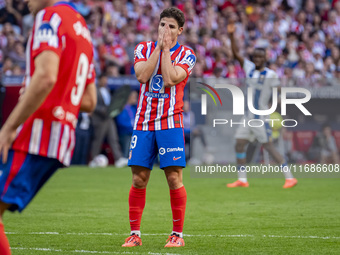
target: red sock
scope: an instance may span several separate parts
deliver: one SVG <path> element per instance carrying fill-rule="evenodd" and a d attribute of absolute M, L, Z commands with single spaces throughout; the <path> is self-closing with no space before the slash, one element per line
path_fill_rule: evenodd
<path fill-rule="evenodd" d="M 141 220 L 144 208 L 145 207 L 146 189 L 138 189 L 132 186 L 130 190 L 129 197 L 129 215 L 130 221 L 131 231 L 139 231 L 140 229 Z"/>
<path fill-rule="evenodd" d="M 9 255 L 11 254 L 10 249 L 9 243 L 4 231 L 4 226 L 1 222 L 0 224 L 0 254 L 3 255 Z"/>
<path fill-rule="evenodd" d="M 187 199 L 187 194 L 184 186 L 180 188 L 175 190 L 170 190 L 170 195 L 171 205 L 173 217 L 173 231 L 175 232 L 179 232 L 179 233 L 183 232 L 184 219 Z"/>

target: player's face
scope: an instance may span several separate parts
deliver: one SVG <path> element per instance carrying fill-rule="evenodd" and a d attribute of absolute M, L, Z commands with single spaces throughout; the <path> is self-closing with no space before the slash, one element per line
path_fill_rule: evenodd
<path fill-rule="evenodd" d="M 262 50 L 255 50 L 253 56 L 253 61 L 256 67 L 256 69 L 260 69 L 264 67 L 265 66 L 266 58 L 265 52 Z"/>
<path fill-rule="evenodd" d="M 159 25 L 158 32 L 160 32 L 160 31 L 165 25 L 169 25 L 171 36 L 172 42 L 176 42 L 177 41 L 177 37 L 182 33 L 183 29 L 183 27 L 179 27 L 178 23 L 177 22 L 174 18 L 166 18 L 166 17 L 161 19 Z"/>
<path fill-rule="evenodd" d="M 48 0 L 23 0 L 28 3 L 28 7 L 31 13 L 35 16 L 39 11 L 48 6 Z"/>

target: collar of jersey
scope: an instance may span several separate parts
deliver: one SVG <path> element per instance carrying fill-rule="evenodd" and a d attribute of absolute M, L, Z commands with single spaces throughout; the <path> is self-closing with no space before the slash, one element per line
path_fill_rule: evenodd
<path fill-rule="evenodd" d="M 181 45 L 177 42 L 175 46 L 170 49 L 170 52 L 176 51 L 180 46 Z M 157 44 L 158 41 L 155 42 L 155 46 L 156 48 Z"/>
<path fill-rule="evenodd" d="M 77 9 L 75 5 L 73 3 L 64 1 L 62 1 L 55 3 L 54 6 L 65 5 L 67 5 L 72 8 L 76 11 L 77 11 Z"/>

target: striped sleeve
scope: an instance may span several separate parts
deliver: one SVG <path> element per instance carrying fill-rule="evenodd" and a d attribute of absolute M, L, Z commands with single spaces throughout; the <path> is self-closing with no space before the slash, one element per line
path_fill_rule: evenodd
<path fill-rule="evenodd" d="M 142 61 L 147 61 L 147 55 L 146 57 L 147 48 L 148 48 L 145 42 L 141 42 L 143 43 L 139 43 L 135 48 L 134 55 L 134 64 L 135 64 Z"/>
<path fill-rule="evenodd" d="M 196 57 L 194 52 L 191 49 L 187 48 L 186 48 L 185 52 L 182 53 L 183 56 L 176 65 L 181 67 L 186 71 L 188 76 L 191 74 L 192 70 L 195 65 L 196 61 Z"/>
<path fill-rule="evenodd" d="M 86 83 L 86 85 L 88 85 L 95 82 L 96 76 L 95 67 L 94 69 L 94 65 L 95 64 L 91 63 L 89 69 L 87 78 Z"/>
<path fill-rule="evenodd" d="M 32 52 L 32 57 L 35 58 L 41 53 L 46 50 L 50 50 L 56 53 L 60 58 L 62 51 L 62 45 L 61 26 L 62 20 L 58 13 L 49 8 L 50 9 L 44 9 L 39 12 L 36 16 L 34 26 L 34 32 Z"/>

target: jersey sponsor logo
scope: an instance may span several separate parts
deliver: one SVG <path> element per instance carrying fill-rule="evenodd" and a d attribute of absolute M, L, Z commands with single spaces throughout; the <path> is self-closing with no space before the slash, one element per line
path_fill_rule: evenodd
<path fill-rule="evenodd" d="M 63 108 L 60 106 L 58 106 L 54 108 L 52 112 L 54 117 L 60 120 L 64 120 L 65 116 L 65 112 Z"/>
<path fill-rule="evenodd" d="M 157 93 L 147 92 L 146 91 L 145 96 L 155 98 L 169 98 L 169 95 L 165 93 Z"/>
<path fill-rule="evenodd" d="M 167 148 L 167 152 L 182 152 L 185 150 L 182 148 L 179 147 L 175 148 Z"/>
<path fill-rule="evenodd" d="M 174 152 L 183 152 L 184 150 L 184 149 L 179 147 L 175 148 L 168 148 L 166 149 L 162 147 L 159 149 L 159 153 L 160 155 L 164 155 L 165 153 Z M 182 157 L 173 157 L 174 162 L 175 161 L 181 158 Z"/>
<path fill-rule="evenodd" d="M 152 80 L 151 82 L 151 86 L 154 92 L 155 91 L 160 91 L 162 89 L 163 85 L 163 80 L 162 75 L 155 75 Z"/>
<path fill-rule="evenodd" d="M 165 148 L 161 147 L 159 150 L 159 154 L 162 155 L 164 155 L 166 152 Z"/>
<path fill-rule="evenodd" d="M 77 36 L 81 36 L 85 39 L 90 43 L 91 43 L 91 36 L 90 32 L 87 27 L 83 26 L 81 22 L 79 21 L 77 21 L 77 22 L 73 24 L 73 27 L 75 32 Z"/>

